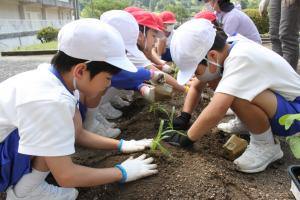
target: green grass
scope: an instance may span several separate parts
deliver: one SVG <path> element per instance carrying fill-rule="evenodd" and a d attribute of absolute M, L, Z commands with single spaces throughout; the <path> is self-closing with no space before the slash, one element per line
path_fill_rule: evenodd
<path fill-rule="evenodd" d="M 24 51 L 39 50 L 50 50 L 57 49 L 57 41 L 51 41 L 51 42 L 36 44 L 28 46 L 23 47 L 19 47 L 14 50 L 18 51 Z"/>

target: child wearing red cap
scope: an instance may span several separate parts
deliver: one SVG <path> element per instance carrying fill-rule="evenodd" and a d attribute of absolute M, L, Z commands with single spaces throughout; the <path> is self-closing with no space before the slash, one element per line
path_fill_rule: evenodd
<path fill-rule="evenodd" d="M 156 40 L 159 35 L 162 31 L 160 26 L 157 24 L 157 20 L 154 15 L 153 13 L 146 11 L 139 11 L 131 13 L 135 18 L 137 21 L 139 25 L 139 29 L 140 31 L 138 39 L 138 47 L 146 56 L 150 54 L 152 55 L 152 50 L 154 46 Z M 176 80 L 171 76 L 169 74 L 165 74 L 166 79 L 166 83 L 167 83 L 172 86 L 175 90 L 182 92 L 187 92 L 188 88 L 184 86 L 178 84 Z M 148 64 L 148 68 L 156 70 L 160 70 L 152 64 Z M 145 60 L 140 62 L 149 63 L 149 61 L 147 60 Z"/>
<path fill-rule="evenodd" d="M 174 33 L 174 28 L 176 21 L 177 23 L 175 14 L 170 11 L 163 11 L 159 16 L 162 20 L 164 25 L 165 31 L 164 30 L 165 37 L 158 40 L 157 54 L 161 57 L 161 59 L 165 61 L 170 62 L 172 61 L 172 59 L 170 51 L 170 44 L 172 37 Z"/>

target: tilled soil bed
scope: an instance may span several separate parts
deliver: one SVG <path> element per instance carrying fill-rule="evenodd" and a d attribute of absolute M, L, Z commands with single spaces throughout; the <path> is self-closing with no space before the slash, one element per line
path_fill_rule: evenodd
<path fill-rule="evenodd" d="M 293 199 L 293 195 L 289 192 L 290 184 L 290 180 L 287 173 L 287 169 L 288 165 L 298 163 L 292 156 L 284 138 L 280 138 L 283 150 L 285 154 L 284 158 L 268 167 L 266 171 L 258 174 L 245 174 L 236 171 L 232 162 L 224 158 L 222 146 L 231 135 L 213 129 L 210 134 L 208 134 L 199 141 L 195 143 L 193 148 L 187 150 L 174 147 L 164 143 L 164 146 L 172 153 L 172 157 L 166 156 L 160 152 L 155 152 L 145 151 L 153 157 L 158 165 L 159 172 L 157 175 L 130 183 L 124 184 L 113 184 L 90 188 L 81 188 L 78 199 L 156 199 L 240 199 L 244 200 L 251 199 Z M 124 114 L 122 118 L 117 121 L 122 131 L 121 138 L 128 139 L 134 139 L 151 138 L 155 136 L 157 131 L 159 120 L 159 116 L 149 112 L 149 104 L 142 99 L 137 97 L 130 107 L 123 109 Z M 81 148 L 77 148 L 77 152 L 74 157 L 74 161 L 81 164 L 94 167 L 110 167 L 128 158 L 129 155 L 120 154 L 116 152 L 108 152 L 89 150 Z M 172 106 L 175 106 L 178 115 L 182 107 L 184 98 L 182 95 L 176 94 L 173 99 L 160 103 L 171 112 Z M 193 121 L 206 105 L 206 103 L 199 105 L 193 115 Z M 135 153 L 135 157 L 142 153 Z"/>

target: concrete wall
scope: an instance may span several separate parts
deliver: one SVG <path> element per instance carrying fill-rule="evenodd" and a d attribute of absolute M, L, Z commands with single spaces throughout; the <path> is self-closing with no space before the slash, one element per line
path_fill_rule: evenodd
<path fill-rule="evenodd" d="M 36 35 L 32 35 L 34 36 L 27 36 L 12 38 L 4 39 L 0 40 L 0 51 L 7 51 L 12 50 L 18 47 L 23 46 L 28 46 L 28 45 L 40 43 L 40 42 L 36 37 Z"/>

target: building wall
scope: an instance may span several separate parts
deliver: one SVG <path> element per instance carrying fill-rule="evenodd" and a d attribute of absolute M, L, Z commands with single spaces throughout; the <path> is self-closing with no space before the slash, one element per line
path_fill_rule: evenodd
<path fill-rule="evenodd" d="M 19 4 L 17 0 L 0 0 L 0 19 L 20 19 L 19 10 Z"/>
<path fill-rule="evenodd" d="M 46 19 L 49 20 L 58 20 L 60 19 L 58 13 L 59 15 L 58 10 L 58 8 L 54 7 L 55 8 L 49 7 L 51 8 L 47 8 L 45 9 L 46 15 Z"/>
<path fill-rule="evenodd" d="M 60 13 L 61 20 L 72 20 L 72 11 L 69 9 L 62 9 L 61 8 Z"/>
<path fill-rule="evenodd" d="M 42 28 L 48 26 L 52 26 L 56 28 L 61 28 L 63 25 L 72 20 L 72 9 L 67 8 L 63 7 L 55 7 L 56 3 L 58 3 L 53 0 L 53 5 L 51 0 L 43 5 L 40 3 L 33 3 L 29 1 L 31 0 L 26 1 L 12 0 L 0 0 L 0 51 L 2 51 L 14 49 L 20 46 L 25 46 L 37 43 L 40 43 L 40 41 L 36 39 L 36 32 Z M 60 0 L 62 1 L 69 2 L 66 0 Z"/>
<path fill-rule="evenodd" d="M 36 20 L 42 20 L 42 6 L 37 4 L 38 5 L 33 4 L 23 5 L 24 11 L 25 19 Z"/>

